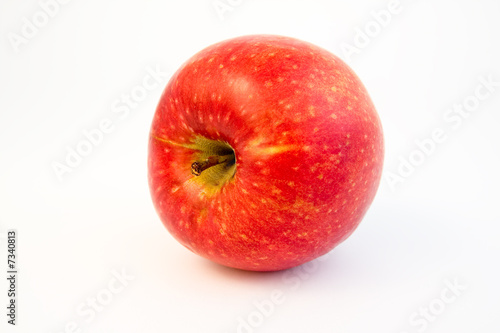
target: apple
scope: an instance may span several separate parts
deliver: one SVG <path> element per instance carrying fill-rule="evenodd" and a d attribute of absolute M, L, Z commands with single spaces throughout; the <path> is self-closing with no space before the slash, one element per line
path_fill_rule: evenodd
<path fill-rule="evenodd" d="M 275 271 L 297 266 L 325 254 L 347 238 L 357 227 L 373 200 L 380 182 L 384 151 L 381 122 L 366 89 L 353 71 L 335 55 L 310 43 L 287 37 L 267 35 L 252 35 L 227 40 L 205 48 L 184 63 L 167 84 L 156 109 L 149 137 L 148 176 L 153 203 L 164 225 L 179 242 L 194 253 L 226 266 L 252 271 Z"/>

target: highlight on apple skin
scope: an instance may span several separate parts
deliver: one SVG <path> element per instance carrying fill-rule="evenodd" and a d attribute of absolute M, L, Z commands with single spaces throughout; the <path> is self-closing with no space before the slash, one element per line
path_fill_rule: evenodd
<path fill-rule="evenodd" d="M 297 266 L 325 254 L 347 238 L 357 227 L 374 199 L 381 178 L 384 150 L 381 122 L 367 91 L 358 77 L 342 60 L 322 48 L 293 38 L 269 35 L 250 35 L 227 40 L 205 48 L 184 63 L 167 84 L 156 109 L 149 137 L 148 176 L 153 203 L 161 220 L 171 234 L 183 245 L 196 254 L 226 266 L 252 271 L 275 271 Z"/>

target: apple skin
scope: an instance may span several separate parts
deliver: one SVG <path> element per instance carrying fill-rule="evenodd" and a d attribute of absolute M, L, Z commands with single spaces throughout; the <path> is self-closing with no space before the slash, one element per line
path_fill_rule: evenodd
<path fill-rule="evenodd" d="M 159 101 L 150 132 L 148 165 L 150 190 L 157 213 L 168 230 L 179 242 L 194 253 L 226 266 L 253 271 L 275 271 L 297 266 L 325 254 L 347 238 L 357 227 L 374 199 L 381 178 L 384 150 L 381 122 L 366 89 L 353 71 L 335 55 L 312 44 L 288 37 L 265 35 L 252 35 L 227 40 L 208 47 L 192 57 L 172 76 Z M 226 162 L 207 169 L 199 177 L 192 174 L 192 163 L 234 152 L 232 162 Z"/>

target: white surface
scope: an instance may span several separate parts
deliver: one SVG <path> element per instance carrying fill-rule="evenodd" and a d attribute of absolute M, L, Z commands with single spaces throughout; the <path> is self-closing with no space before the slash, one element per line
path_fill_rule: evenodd
<path fill-rule="evenodd" d="M 1 0 L 0 13 L 0 233 L 14 227 L 19 234 L 18 326 L 6 325 L 6 238 L 1 238 L 0 328 L 4 332 L 237 332 L 242 319 L 250 326 L 238 332 L 492 332 L 500 330 L 499 211 L 500 85 L 455 129 L 443 118 L 449 108 L 473 96 L 482 76 L 500 82 L 500 1 L 459 1 L 401 0 L 399 13 L 352 58 L 342 51 L 342 43 L 354 44 L 356 33 L 374 21 L 371 11 L 387 8 L 390 1 L 230 1 L 235 5 L 220 19 L 211 1 L 69 1 L 16 53 L 9 39 L 10 33 L 20 34 L 24 16 L 29 20 L 41 10 L 38 1 Z M 260 274 L 233 270 L 212 264 L 183 248 L 166 232 L 151 204 L 146 177 L 146 147 L 150 121 L 167 78 L 126 115 L 112 113 L 113 104 L 141 84 L 149 68 L 159 67 L 170 76 L 190 55 L 213 43 L 236 35 L 270 33 L 296 37 L 317 44 L 348 60 L 371 94 L 383 122 L 386 141 L 385 177 L 397 172 L 401 157 L 417 156 L 415 140 L 430 138 L 434 129 L 440 127 L 446 137 L 414 172 L 392 188 L 384 177 L 374 204 L 356 232 L 322 261 L 286 272 Z M 94 129 L 107 117 L 115 127 L 72 172 L 59 181 L 50 164 L 64 161 L 67 146 L 74 148 L 84 137 L 81 131 Z M 86 303 L 98 295 L 106 303 L 107 287 L 117 292 L 93 318 Z M 134 278 L 121 289 L 113 276 L 123 270 Z M 453 292 L 448 285 L 456 282 L 464 288 Z M 428 319 L 419 316 L 430 306 Z"/>

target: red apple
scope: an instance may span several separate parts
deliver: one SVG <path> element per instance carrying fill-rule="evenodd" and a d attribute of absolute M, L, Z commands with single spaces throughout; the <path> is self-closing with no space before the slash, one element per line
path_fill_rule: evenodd
<path fill-rule="evenodd" d="M 384 153 L 381 123 L 368 93 L 355 73 L 335 55 L 312 44 L 286 37 L 263 35 L 256 35 L 230 39 L 211 46 L 194 55 L 174 74 L 163 93 L 153 120 L 149 143 L 149 183 L 155 207 L 166 228 L 180 243 L 195 253 L 223 265 L 247 270 L 270 271 L 285 269 L 307 262 L 330 251 L 355 230 L 373 200 L 380 181 Z"/>

